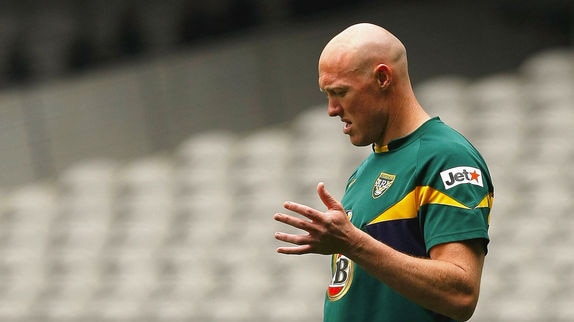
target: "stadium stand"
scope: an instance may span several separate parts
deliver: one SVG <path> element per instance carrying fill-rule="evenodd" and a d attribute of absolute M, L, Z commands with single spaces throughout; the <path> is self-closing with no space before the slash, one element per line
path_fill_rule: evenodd
<path fill-rule="evenodd" d="M 288 123 L 240 134 L 219 130 L 194 134 L 172 151 L 127 162 L 96 157 L 62 170 L 55 181 L 31 183 L 0 195 L 0 321 L 186 321 L 275 322 L 320 320 L 324 289 L 329 282 L 328 257 L 316 256 L 286 257 L 275 253 L 273 213 L 280 210 L 282 201 L 292 198 L 320 207 L 314 192 L 315 184 L 322 179 L 340 197 L 347 176 L 370 150 L 352 147 L 341 133 L 337 120 L 328 118 L 323 107 L 313 106 Z M 431 79 L 415 88 L 423 105 L 473 140 L 489 162 L 496 186 L 495 203 L 491 218 L 491 243 L 485 266 L 481 298 L 473 322 L 522 321 L 574 321 L 574 278 L 574 219 L 571 215 L 574 177 L 568 167 L 574 159 L 574 148 L 570 141 L 574 136 L 574 52 L 570 49 L 555 49 L 532 56 L 516 71 L 473 80 L 449 75 Z"/>
<path fill-rule="evenodd" d="M 263 124 L 302 109 L 300 102 L 314 97 L 291 84 L 308 83 L 301 70 L 314 69 L 319 45 L 345 18 L 325 19 L 324 10 L 345 11 L 394 25 L 401 19 L 413 26 L 402 31 L 412 50 L 414 71 L 421 72 L 442 40 L 459 49 L 456 37 L 431 35 L 418 40 L 432 42 L 432 53 L 421 49 L 411 37 L 436 18 L 446 31 L 466 18 L 456 1 L 434 4 L 427 1 L 335 1 L 283 1 L 226 0 L 98 1 L 57 0 L 53 1 L 26 0 L 0 2 L 0 149 L 2 153 L 0 207 L 0 321 L 13 322 L 156 322 L 262 322 L 321 321 L 323 295 L 329 281 L 329 258 L 322 256 L 289 257 L 276 254 L 273 232 L 280 227 L 271 219 L 287 198 L 322 207 L 314 192 L 317 181 L 324 181 L 335 196 L 342 196 L 346 178 L 370 149 L 351 147 L 337 120 L 328 118 L 323 107 L 312 105 L 286 123 L 260 128 Z M 574 205 L 574 173 L 568 169 L 574 159 L 574 49 L 556 48 L 533 54 L 516 69 L 475 79 L 454 75 L 437 76 L 415 85 L 421 104 L 470 138 L 481 149 L 493 173 L 496 197 L 491 219 L 491 243 L 485 266 L 481 298 L 472 322 L 574 322 L 574 218 L 570 213 Z M 526 37 L 524 21 L 495 42 L 492 56 L 468 64 L 483 69 L 487 63 L 497 67 L 519 55 L 509 55 L 507 48 L 518 47 L 517 52 L 561 43 L 563 37 L 572 37 L 572 3 L 567 1 L 532 1 L 493 0 L 510 11 L 519 11 L 514 19 L 537 20 L 534 13 L 525 19 L 519 10 L 529 6 L 545 20 L 535 25 L 537 39 Z M 461 60 L 473 60 L 464 54 L 486 44 L 488 29 L 496 30 L 497 16 L 481 11 L 471 17 L 481 35 L 468 42 L 477 46 L 461 51 Z M 218 45 L 225 37 L 259 27 L 249 39 L 274 38 L 254 45 L 235 44 L 223 52 Z M 463 67 L 449 56 L 440 57 L 438 69 Z M 332 25 L 321 32 L 307 28 L 310 20 L 324 20 Z M 543 24 L 549 21 L 571 25 L 565 35 Z M 198 124 L 216 128 L 186 136 Z M 283 30 L 294 20 L 299 23 L 293 35 Z M 367 4 L 360 15 L 350 9 L 360 3 Z M 245 133 L 240 126 L 248 118 L 253 129 Z M 407 14 L 407 3 L 425 4 Z M 462 28 L 461 35 L 474 34 L 475 29 Z M 298 45 L 311 48 L 303 54 L 295 50 Z M 254 110 L 245 111 L 228 107 L 248 106 Z M 220 113 L 229 113 L 229 121 L 219 119 Z M 186 51 L 206 44 L 204 51 Z"/>

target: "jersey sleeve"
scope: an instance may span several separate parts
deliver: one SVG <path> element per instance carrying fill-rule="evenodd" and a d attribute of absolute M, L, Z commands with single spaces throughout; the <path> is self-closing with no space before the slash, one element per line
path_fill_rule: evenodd
<path fill-rule="evenodd" d="M 488 232 L 490 212 L 493 200 L 493 187 L 488 169 L 483 159 L 475 148 L 462 137 L 455 137 L 455 140 L 445 140 L 438 146 L 422 149 L 419 158 L 423 158 L 422 166 L 419 173 L 420 201 L 419 216 L 423 230 L 427 254 L 431 248 L 439 244 L 475 239 L 484 239 L 485 251 L 489 240 Z"/>

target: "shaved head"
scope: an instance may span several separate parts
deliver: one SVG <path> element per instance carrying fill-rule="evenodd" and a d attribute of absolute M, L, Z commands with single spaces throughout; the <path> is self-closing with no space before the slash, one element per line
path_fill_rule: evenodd
<path fill-rule="evenodd" d="M 365 23 L 360 23 L 349 27 L 334 37 L 325 47 L 319 59 L 319 67 L 333 63 L 342 68 L 347 68 L 348 71 L 363 72 L 370 72 L 372 67 L 378 64 L 384 64 L 390 66 L 399 76 L 408 78 L 406 53 L 406 49 L 400 40 L 384 28 L 373 24 Z"/>
<path fill-rule="evenodd" d="M 410 133 L 427 120 L 428 116 L 416 99 L 408 76 L 407 56 L 405 47 L 399 39 L 382 27 L 367 23 L 359 23 L 351 26 L 339 33 L 327 43 L 320 56 L 318 69 L 319 75 L 318 83 L 320 90 L 328 97 L 328 115 L 338 116 L 344 124 L 344 133 L 349 135 L 352 143 L 359 146 L 374 144 L 384 146 L 391 140 Z"/>

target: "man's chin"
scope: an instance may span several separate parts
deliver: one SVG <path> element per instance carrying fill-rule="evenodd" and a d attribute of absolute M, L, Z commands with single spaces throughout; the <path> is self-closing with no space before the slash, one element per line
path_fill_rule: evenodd
<path fill-rule="evenodd" d="M 351 144 L 358 147 L 368 146 L 372 144 L 371 142 L 366 142 L 357 138 L 353 138 L 351 135 L 350 140 Z"/>

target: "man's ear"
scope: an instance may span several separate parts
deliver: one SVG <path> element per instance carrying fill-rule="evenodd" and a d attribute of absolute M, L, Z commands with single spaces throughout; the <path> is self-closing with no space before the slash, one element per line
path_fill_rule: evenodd
<path fill-rule="evenodd" d="M 384 64 L 380 64 L 376 66 L 375 73 L 378 82 L 381 89 L 382 90 L 386 90 L 390 85 L 392 81 L 392 71 L 390 67 Z"/>

